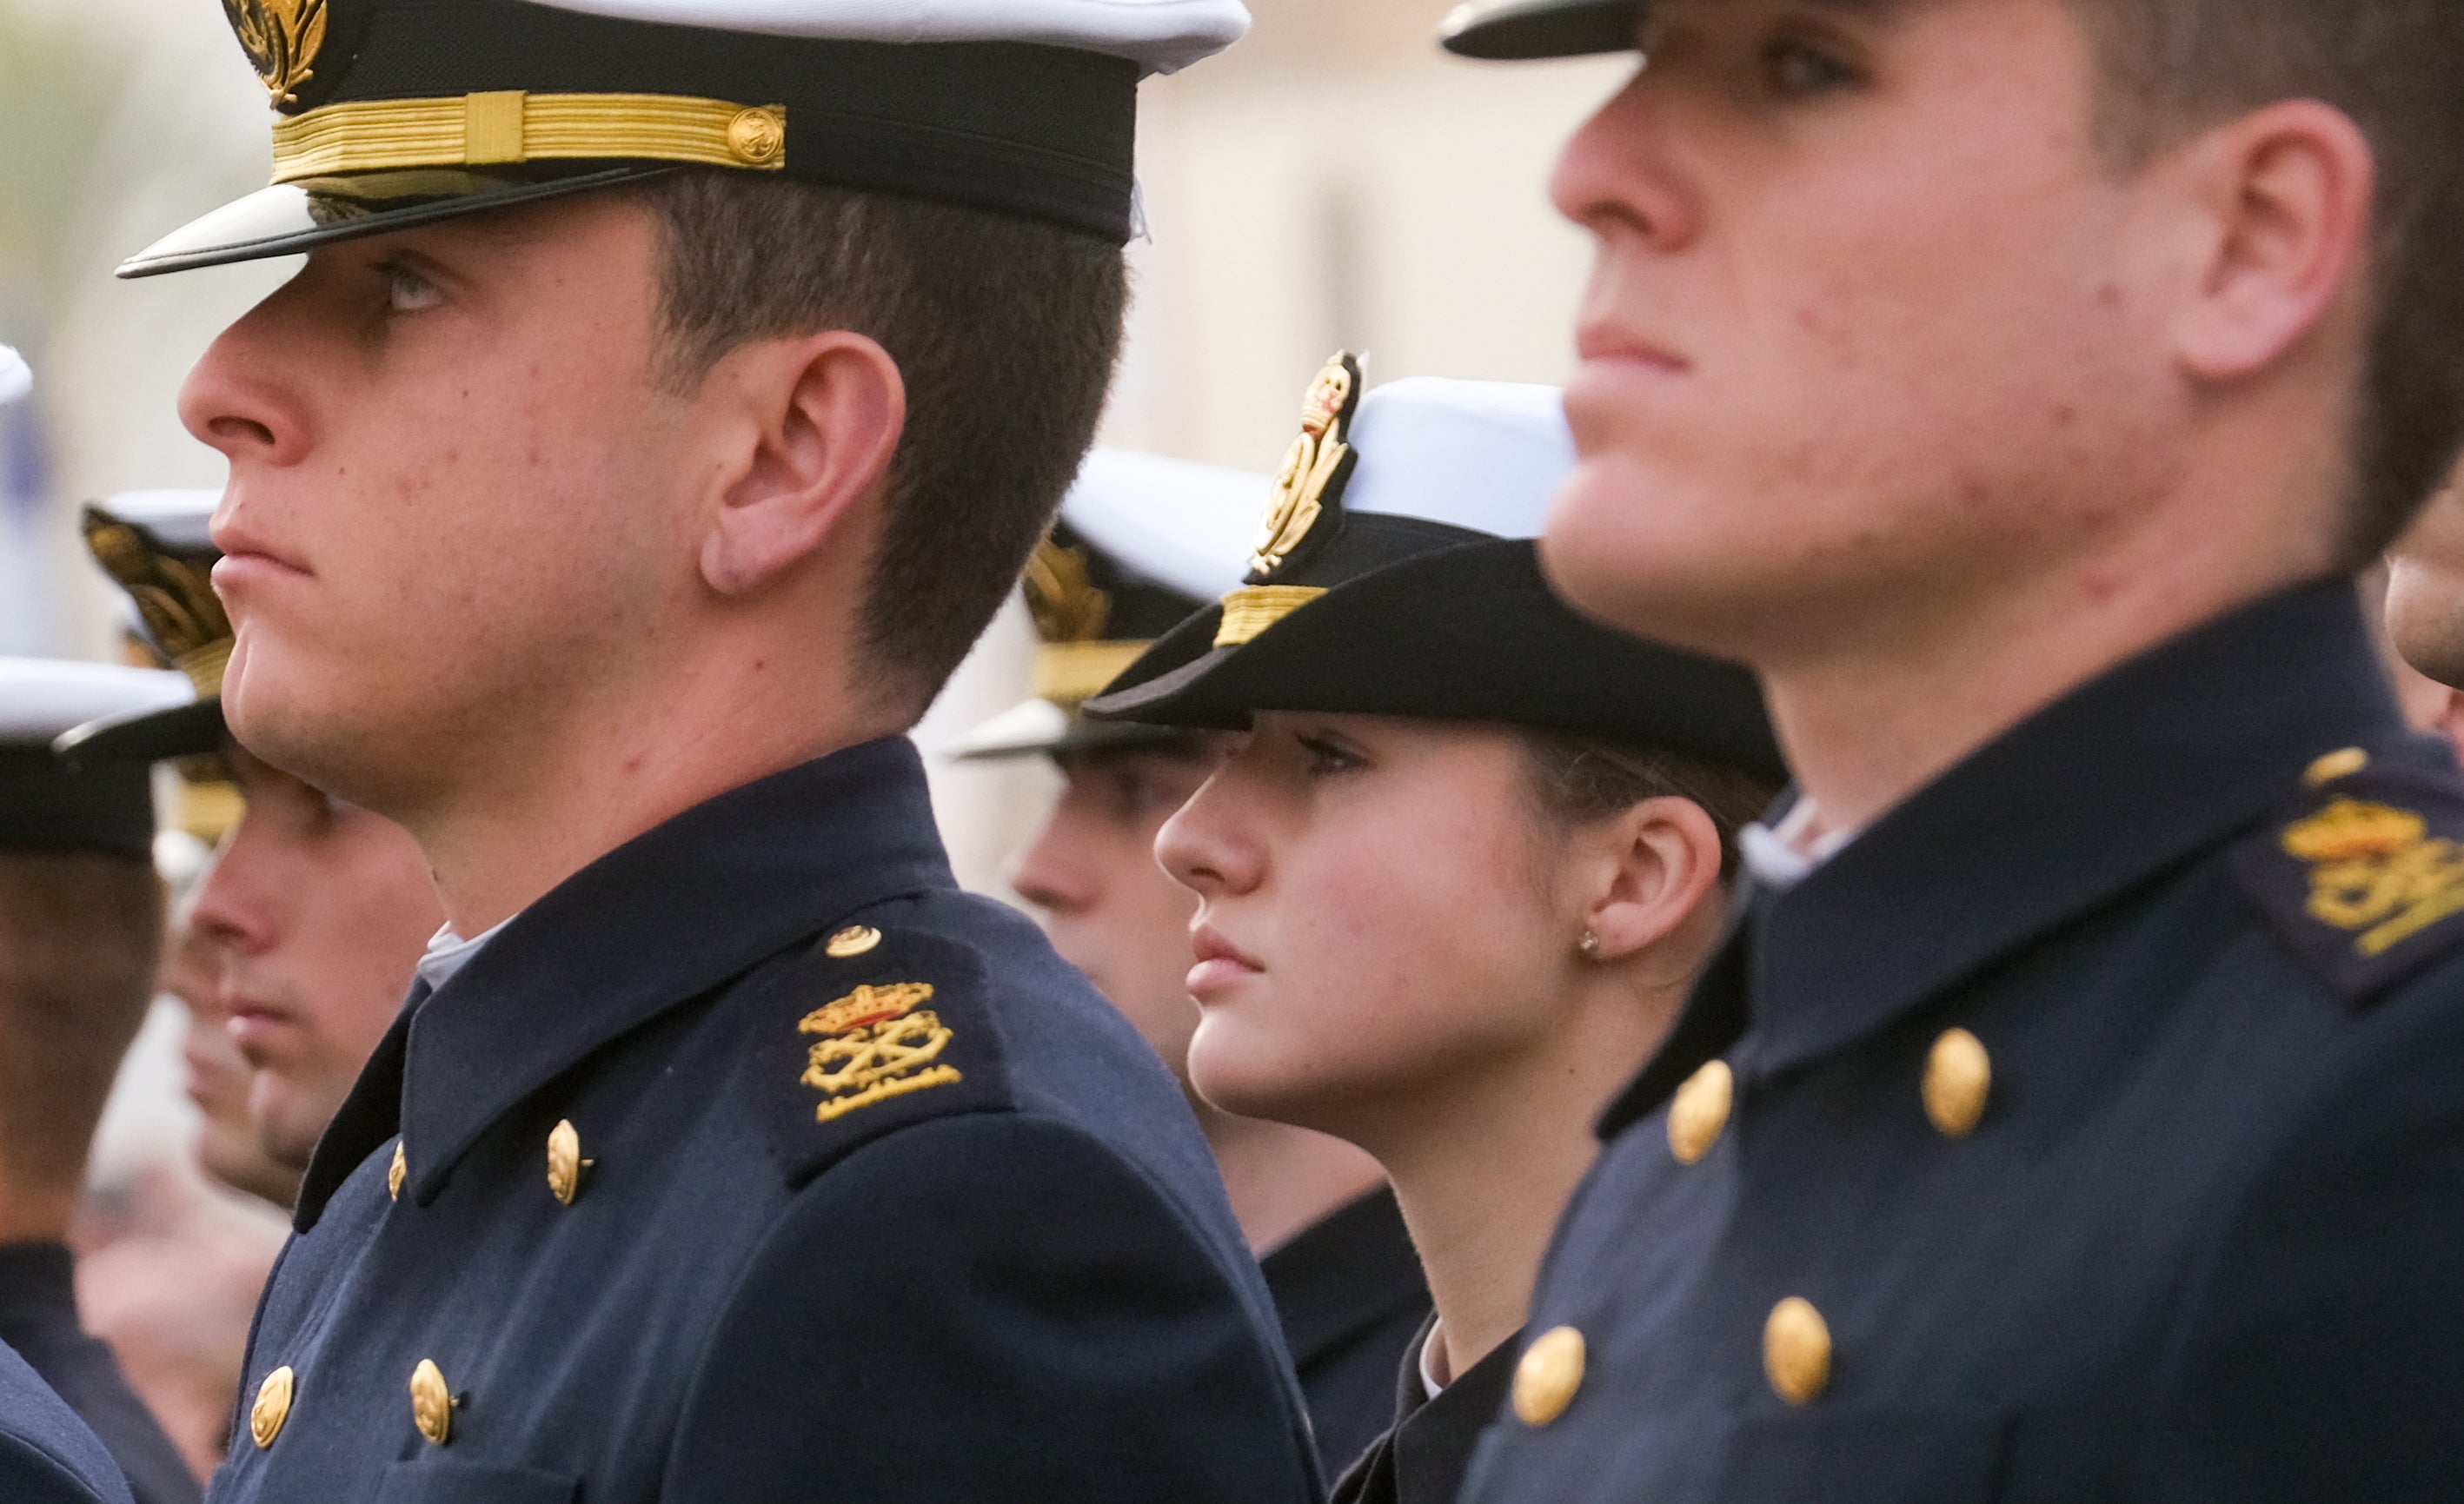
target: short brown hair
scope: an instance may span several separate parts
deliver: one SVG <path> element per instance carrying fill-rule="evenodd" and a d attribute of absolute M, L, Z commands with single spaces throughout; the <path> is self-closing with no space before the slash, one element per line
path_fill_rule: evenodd
<path fill-rule="evenodd" d="M 844 328 L 874 338 L 897 363 L 907 389 L 907 427 L 891 466 L 888 516 L 872 565 L 863 646 L 874 666 L 909 691 L 917 712 L 957 667 L 1013 588 L 1031 548 L 1047 529 L 1092 439 L 1119 349 L 1127 298 L 1126 262 L 1118 246 L 1076 230 L 975 208 L 713 169 L 687 169 L 639 189 L 661 222 L 664 245 L 661 301 L 670 342 L 670 377 L 688 389 L 729 351 L 749 341 Z"/>
<path fill-rule="evenodd" d="M 2101 135 L 2117 165 L 2133 167 L 2191 132 L 2280 99 L 2314 98 L 2343 111 L 2361 127 L 2373 146 L 2379 176 L 2373 230 L 2372 310 L 2365 375 L 2347 448 L 2354 474 L 2343 563 L 2359 568 L 2391 543 L 2449 474 L 2464 439 L 2464 6 L 2446 0 L 2066 0 L 2097 45 L 2102 80 Z"/>
<path fill-rule="evenodd" d="M 90 853 L 0 852 L 0 1160 L 27 1183 L 52 1189 L 74 1189 L 82 1175 L 104 1104 L 121 1060 L 143 1022 L 153 995 L 164 927 L 164 891 L 150 862 Z"/>
<path fill-rule="evenodd" d="M 1532 791 L 1544 814 L 1562 826 L 1583 825 L 1656 797 L 1681 797 L 1696 804 L 1710 817 L 1721 839 L 1723 882 L 1733 882 L 1739 863 L 1737 835 L 1745 825 L 1759 817 L 1777 796 L 1780 786 L 1769 778 L 1688 755 L 1545 730 L 1521 729 Z"/>

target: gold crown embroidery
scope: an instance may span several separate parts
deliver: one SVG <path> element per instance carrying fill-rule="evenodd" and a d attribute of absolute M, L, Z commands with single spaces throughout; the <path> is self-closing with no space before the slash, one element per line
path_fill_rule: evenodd
<path fill-rule="evenodd" d="M 848 994 L 808 1014 L 799 1024 L 799 1032 L 825 1036 L 810 1047 L 802 1083 L 825 1094 L 816 1107 L 816 1122 L 827 1123 L 858 1109 L 896 1097 L 962 1079 L 960 1072 L 938 1058 L 955 1035 L 933 1011 L 920 1009 L 935 993 L 930 984 L 903 983 L 884 986 L 861 985 Z"/>
<path fill-rule="evenodd" d="M 1308 536 L 1324 512 L 1327 494 L 1352 450 L 1347 441 L 1349 425 L 1360 394 L 1360 370 L 1358 359 L 1346 351 L 1333 358 L 1313 381 L 1304 400 L 1301 432 L 1285 458 L 1269 500 L 1265 520 L 1249 561 L 1254 576 L 1262 581 L 1276 572 Z"/>
<path fill-rule="evenodd" d="M 313 66 L 323 44 L 329 20 L 328 0 L 223 0 L 226 16 L 276 106 L 297 102 L 297 89 L 313 77 Z"/>
<path fill-rule="evenodd" d="M 2381 804 L 2340 798 L 2323 810 L 2287 828 L 2280 839 L 2284 851 L 2312 864 L 2307 912 L 2336 928 L 2357 932 L 2356 948 L 2364 956 L 2376 956 L 2441 920 L 2464 910 L 2464 849 L 2454 840 L 2428 836 L 2428 822 L 2418 814 Z"/>
<path fill-rule="evenodd" d="M 1108 594 L 1091 584 L 1087 552 L 1081 549 L 1064 546 L 1047 537 L 1030 557 L 1023 581 L 1026 601 L 1039 637 L 1048 644 L 1100 640 L 1108 621 L 1111 602 Z"/>

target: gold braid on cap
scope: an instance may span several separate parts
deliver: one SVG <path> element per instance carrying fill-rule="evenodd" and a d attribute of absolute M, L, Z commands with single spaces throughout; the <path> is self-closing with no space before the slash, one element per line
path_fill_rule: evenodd
<path fill-rule="evenodd" d="M 234 636 L 225 609 L 210 586 L 209 567 L 159 547 L 143 529 L 88 507 L 82 520 L 83 538 L 96 560 L 131 597 L 154 643 L 194 684 L 200 699 L 218 694 Z"/>
<path fill-rule="evenodd" d="M 1047 537 L 1030 557 L 1022 584 L 1041 642 L 1031 687 L 1036 697 L 1068 706 L 1093 696 L 1138 658 L 1150 644 L 1143 641 L 1104 639 L 1112 605 L 1109 594 L 1092 584 L 1087 550 L 1065 546 Z"/>

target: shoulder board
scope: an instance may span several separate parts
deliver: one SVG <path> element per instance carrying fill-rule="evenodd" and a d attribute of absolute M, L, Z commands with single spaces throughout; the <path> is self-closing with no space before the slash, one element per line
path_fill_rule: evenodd
<path fill-rule="evenodd" d="M 858 922 L 834 932 L 775 972 L 758 1008 L 753 1059 L 774 1152 L 790 1183 L 799 1187 L 867 1143 L 917 1122 L 964 1113 L 1005 1110 L 1014 1104 L 1002 1041 L 988 1005 L 988 972 L 979 951 L 925 930 L 877 928 Z"/>
<path fill-rule="evenodd" d="M 2396 750 L 2373 758 L 2357 749 L 2324 757 L 2312 771 L 2304 790 L 2234 851 L 2232 861 L 2236 879 L 2298 956 L 2338 994 L 2358 1007 L 2464 944 L 2464 782 L 2451 766 Z"/>

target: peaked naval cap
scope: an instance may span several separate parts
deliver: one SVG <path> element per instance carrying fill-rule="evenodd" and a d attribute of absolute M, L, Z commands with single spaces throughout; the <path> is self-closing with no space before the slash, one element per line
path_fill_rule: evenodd
<path fill-rule="evenodd" d="M 1615 631 L 1575 614 L 1548 589 L 1532 540 L 1573 459 L 1555 388 L 1420 380 L 1397 381 L 1361 398 L 1359 363 L 1347 354 L 1322 371 L 1305 403 L 1303 433 L 1288 455 L 1243 587 L 1177 626 L 1085 708 L 1089 716 L 1190 728 L 1246 729 L 1255 710 L 1307 710 L 1506 724 L 1680 752 L 1783 783 L 1787 775 L 1753 677 L 1742 667 Z"/>
<path fill-rule="evenodd" d="M 84 721 L 163 708 L 187 699 L 189 687 L 179 674 L 112 665 L 11 658 L 0 660 L 0 849 L 89 852 L 137 859 L 149 858 L 156 827 L 149 771 L 143 763 L 74 769 L 52 754 L 54 737 Z"/>
<path fill-rule="evenodd" d="M 1642 0 L 1472 0 L 1448 14 L 1441 30 L 1441 45 L 1458 55 L 1493 60 L 1521 60 L 1593 55 L 1632 51 L 1637 49 L 1637 28 L 1643 10 Z"/>
<path fill-rule="evenodd" d="M 1051 534 L 1031 559 L 1021 585 L 1039 639 L 1032 697 L 967 731 L 945 751 L 956 758 L 975 760 L 1177 741 L 1187 735 L 1180 730 L 1086 720 L 1079 706 L 1165 632 L 1241 580 L 1241 553 L 1268 477 L 1111 448 L 1090 453 Z"/>
<path fill-rule="evenodd" d="M 233 630 L 209 578 L 220 556 L 206 532 L 220 494 L 212 491 L 144 491 L 124 493 L 85 509 L 80 524 L 90 554 L 129 598 L 139 615 L 147 647 L 164 666 L 178 669 L 191 691 L 175 703 L 125 707 L 64 727 L 55 746 L 59 755 L 81 768 L 105 763 L 137 763 L 216 752 L 228 737 L 219 698 L 223 672 L 232 645 Z"/>
<path fill-rule="evenodd" d="M 1051 223 L 1121 243 L 1132 234 L 1136 86 L 1146 74 L 1177 68 L 1231 44 L 1248 25 L 1240 0 L 586 0 L 581 7 L 518 0 L 225 0 L 225 9 L 274 105 L 274 185 L 199 219 L 130 258 L 120 274 L 138 276 L 289 253 L 487 209 L 628 184 L 692 164 L 948 202 Z"/>

